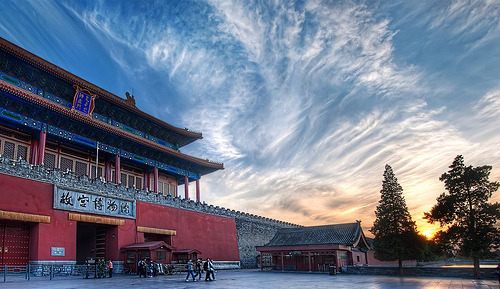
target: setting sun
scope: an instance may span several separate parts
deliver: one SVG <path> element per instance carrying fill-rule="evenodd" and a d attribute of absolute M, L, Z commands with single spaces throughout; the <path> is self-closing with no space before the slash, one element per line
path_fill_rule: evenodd
<path fill-rule="evenodd" d="M 430 240 L 434 237 L 435 233 L 435 231 L 431 230 L 427 230 L 423 232 L 422 235 L 424 236 L 429 240 Z"/>

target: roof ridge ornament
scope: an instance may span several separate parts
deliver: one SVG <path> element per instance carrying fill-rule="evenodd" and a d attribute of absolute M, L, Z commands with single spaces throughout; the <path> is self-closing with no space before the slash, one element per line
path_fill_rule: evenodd
<path fill-rule="evenodd" d="M 136 108 L 136 104 L 135 100 L 134 95 L 132 95 L 128 92 L 126 92 L 125 95 L 126 95 L 126 99 L 124 100 L 127 105 L 131 107 Z"/>

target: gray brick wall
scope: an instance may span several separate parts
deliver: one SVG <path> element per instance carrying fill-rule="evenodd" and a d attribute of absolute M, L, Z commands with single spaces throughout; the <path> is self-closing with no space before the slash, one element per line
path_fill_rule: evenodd
<path fill-rule="evenodd" d="M 279 228 L 297 226 L 292 224 L 267 221 L 262 221 L 257 219 L 247 218 L 239 218 L 235 218 L 238 237 L 238 243 L 241 267 L 244 268 L 257 268 L 257 257 L 259 254 L 254 247 L 264 245 L 269 242 Z"/>

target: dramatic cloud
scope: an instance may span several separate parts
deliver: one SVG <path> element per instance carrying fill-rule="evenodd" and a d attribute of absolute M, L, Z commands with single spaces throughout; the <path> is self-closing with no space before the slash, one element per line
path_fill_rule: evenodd
<path fill-rule="evenodd" d="M 65 1 L 64 5 L 27 3 L 34 15 L 49 15 L 50 21 L 43 23 L 31 16 L 23 25 L 14 17 L 27 16 L 23 4 L 8 2 L 13 15 L 0 23 L 0 30 L 10 40 L 27 48 L 55 51 L 65 50 L 64 63 L 70 63 L 72 58 L 66 55 L 79 54 L 89 64 L 99 60 L 99 71 L 74 63 L 65 68 L 119 95 L 133 89 L 139 108 L 171 124 L 203 132 L 204 139 L 181 149 L 183 152 L 224 162 L 227 169 L 202 177 L 202 199 L 209 203 L 305 225 L 337 223 L 362 220 L 365 230 L 372 226 L 385 164 L 390 164 L 403 187 L 408 206 L 421 231 L 434 229 L 420 218 L 430 209 L 444 188 L 438 179 L 457 154 L 463 154 L 467 163 L 494 165 L 492 179 L 500 179 L 500 92 L 498 88 L 500 60 L 500 13 L 497 1 L 459 1 L 445 2 L 425 1 L 418 4 L 402 1 L 372 4 L 361 1 L 212 1 L 129 1 L 110 4 L 106 1 Z M 69 27 L 70 33 L 61 33 L 62 27 Z M 71 42 L 73 50 L 65 51 Z"/>

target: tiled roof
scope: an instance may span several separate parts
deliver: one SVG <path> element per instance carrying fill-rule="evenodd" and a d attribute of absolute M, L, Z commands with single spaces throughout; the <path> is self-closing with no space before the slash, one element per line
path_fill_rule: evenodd
<path fill-rule="evenodd" d="M 359 238 L 361 231 L 360 222 L 353 223 L 330 225 L 295 228 L 283 228 L 278 230 L 275 235 L 265 247 L 295 246 L 312 245 L 331 245 L 335 244 L 346 245 L 354 245 Z"/>
<path fill-rule="evenodd" d="M 173 250 L 173 247 L 162 241 L 152 241 L 150 242 L 146 242 L 136 243 L 120 248 L 123 250 L 127 250 L 125 251 L 132 250 L 154 250 L 163 246 L 164 247 L 170 250 Z"/>

